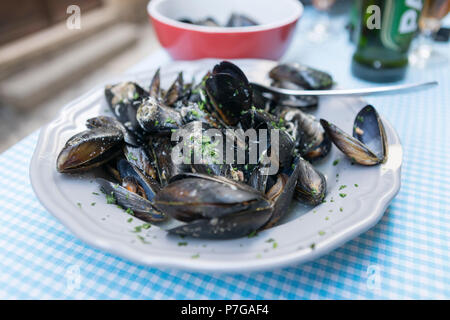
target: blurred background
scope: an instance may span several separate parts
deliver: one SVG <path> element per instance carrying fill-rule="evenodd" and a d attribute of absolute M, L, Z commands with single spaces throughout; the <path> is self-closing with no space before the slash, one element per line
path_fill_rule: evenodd
<path fill-rule="evenodd" d="M 72 100 L 91 88 L 116 75 L 120 74 L 144 57 L 160 48 L 148 20 L 146 9 L 148 0 L 9 0 L 0 2 L 0 151 L 1 152 L 54 118 L 59 109 Z M 81 29 L 68 29 L 67 20 L 72 13 L 67 13 L 68 6 L 76 4 L 81 10 Z"/>
<path fill-rule="evenodd" d="M 148 18 L 146 8 L 149 0 L 7 0 L 0 3 L 0 153 L 4 150 L 51 120 L 63 106 L 92 88 L 120 74 L 161 48 Z M 307 8 L 313 3 L 317 12 L 322 12 L 327 21 L 342 20 L 346 23 L 352 21 L 352 10 L 355 2 L 351 0 L 301 0 Z M 307 25 L 306 21 L 301 20 L 297 29 L 297 33 L 312 33 L 315 40 L 320 39 L 324 24 L 315 20 L 313 25 Z M 67 9 L 73 4 L 80 8 L 81 28 L 69 28 L 68 23 L 74 12 Z M 351 28 L 347 24 L 347 31 L 343 26 L 330 28 L 334 38 L 336 34 L 345 35 Z M 290 54 L 287 59 L 302 59 L 301 54 Z M 327 47 L 327 41 L 322 41 L 319 46 Z"/>

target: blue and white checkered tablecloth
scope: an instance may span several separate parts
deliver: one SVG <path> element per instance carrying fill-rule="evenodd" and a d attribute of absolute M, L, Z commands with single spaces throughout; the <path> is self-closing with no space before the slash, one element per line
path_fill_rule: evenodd
<path fill-rule="evenodd" d="M 88 246 L 76 238 L 42 207 L 32 192 L 28 175 L 29 162 L 37 140 L 38 132 L 34 133 L 0 155 L 0 298 L 28 298 L 125 299 L 130 298 L 153 299 L 359 299 L 450 298 L 450 96 L 450 62 L 425 70 L 411 69 L 406 81 L 437 80 L 441 83 L 438 89 L 416 93 L 368 99 L 397 129 L 404 147 L 401 190 L 379 223 L 372 229 L 329 254 L 313 262 L 270 271 L 234 275 L 193 273 L 170 269 L 157 269 L 139 265 Z M 352 49 L 343 32 L 321 47 L 308 45 L 302 36 L 310 20 L 305 18 L 298 30 L 292 46 L 284 60 L 299 61 L 331 72 L 342 87 L 369 85 L 353 78 L 348 71 Z M 160 52 L 139 63 L 133 70 L 141 70 L 169 61 L 164 53 Z M 449 58 L 449 44 L 438 45 L 440 52 Z"/>

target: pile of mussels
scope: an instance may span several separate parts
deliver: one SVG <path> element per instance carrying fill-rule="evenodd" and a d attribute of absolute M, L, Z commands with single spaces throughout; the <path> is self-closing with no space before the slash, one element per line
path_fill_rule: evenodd
<path fill-rule="evenodd" d="M 385 130 L 377 112 L 372 106 L 366 106 L 356 116 L 352 136 L 324 119 L 319 120 L 306 112 L 318 104 L 317 97 L 291 97 L 272 95 L 260 92 L 253 88 L 243 72 L 234 64 L 224 60 L 206 74 L 200 83 L 185 83 L 181 72 L 167 91 L 160 88 L 160 70 L 154 75 L 148 91 L 131 81 L 105 87 L 105 95 L 114 117 L 100 116 L 86 120 L 86 130 L 75 135 L 68 140 L 57 158 L 57 170 L 62 173 L 77 173 L 100 167 L 104 169 L 107 179 L 101 178 L 96 179 L 102 191 L 115 203 L 141 220 L 159 226 L 172 234 L 202 238 L 224 239 L 241 237 L 274 226 L 286 213 L 293 198 L 312 206 L 322 203 L 326 193 L 326 177 L 310 164 L 328 155 L 332 142 L 355 163 L 362 165 L 375 165 L 386 161 L 387 145 Z M 271 147 L 270 135 L 258 135 L 254 143 L 268 147 L 259 156 L 256 163 L 245 161 L 201 163 L 175 162 L 171 151 L 178 141 L 172 141 L 172 133 L 179 129 L 190 130 L 195 127 L 204 130 L 215 128 L 225 139 L 235 129 L 259 129 L 278 130 L 277 173 L 270 175 L 264 173 Z M 311 90 L 329 89 L 332 85 L 332 77 L 324 72 L 296 64 L 281 64 L 269 71 L 273 86 L 285 88 L 303 88 Z M 201 144 L 201 149 L 211 151 L 212 140 L 200 138 L 192 139 Z M 235 136 L 236 145 L 246 145 L 246 138 Z"/>

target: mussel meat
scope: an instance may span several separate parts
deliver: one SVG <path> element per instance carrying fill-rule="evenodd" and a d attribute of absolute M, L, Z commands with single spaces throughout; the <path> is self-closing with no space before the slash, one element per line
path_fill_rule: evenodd
<path fill-rule="evenodd" d="M 136 117 L 138 122 L 142 129 L 149 133 L 170 132 L 175 129 L 179 128 L 182 124 L 182 119 L 180 114 L 175 110 L 164 105 L 159 101 L 152 97 L 149 97 L 142 102 L 137 111 Z"/>

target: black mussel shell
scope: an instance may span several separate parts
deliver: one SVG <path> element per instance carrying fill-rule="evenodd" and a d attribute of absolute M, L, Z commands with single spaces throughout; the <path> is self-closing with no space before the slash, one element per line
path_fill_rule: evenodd
<path fill-rule="evenodd" d="M 158 182 L 152 178 L 145 175 L 137 168 L 124 159 L 120 159 L 117 164 L 117 167 L 122 180 L 122 186 L 124 186 L 125 188 L 124 181 L 127 177 L 131 177 L 137 185 L 138 189 L 142 189 L 145 194 L 144 198 L 150 201 L 152 201 L 156 194 L 160 191 L 160 187 Z"/>
<path fill-rule="evenodd" d="M 273 209 L 268 207 L 257 210 L 242 211 L 217 218 L 209 219 L 201 219 L 193 221 L 184 225 L 173 228 L 167 231 L 170 233 L 181 236 L 188 236 L 196 238 L 213 239 L 221 240 L 239 238 L 249 235 L 261 228 L 267 221 L 270 217 Z"/>
<path fill-rule="evenodd" d="M 294 193 L 297 182 L 301 169 L 299 164 L 300 158 L 296 157 L 292 163 L 291 168 L 286 168 L 284 171 L 277 175 L 276 183 L 272 186 L 266 194 L 266 197 L 273 202 L 274 208 L 271 216 L 264 228 L 270 228 L 274 226 L 287 212 L 293 198 Z"/>
<path fill-rule="evenodd" d="M 307 161 L 303 159 L 299 159 L 299 173 L 295 189 L 294 195 L 296 199 L 303 203 L 310 205 L 317 205 L 322 203 L 325 197 L 326 193 L 327 185 L 325 176 L 317 170 Z"/>
<path fill-rule="evenodd" d="M 357 139 L 367 146 L 372 152 L 376 154 L 377 158 L 381 160 L 381 162 L 385 162 L 388 152 L 388 147 L 387 138 L 384 126 L 380 118 L 378 113 L 374 107 L 370 105 L 365 106 L 367 107 L 362 108 L 356 116 L 353 128 L 353 137 Z"/>
<path fill-rule="evenodd" d="M 159 99 L 160 97 L 160 68 L 158 68 L 153 77 L 150 84 L 149 91 L 149 96 L 155 98 L 155 99 Z"/>
<path fill-rule="evenodd" d="M 384 126 L 376 110 L 372 106 L 368 105 L 361 110 L 356 117 L 354 125 L 354 137 L 349 135 L 336 126 L 323 119 L 319 120 L 327 132 L 334 144 L 348 157 L 354 162 L 362 165 L 371 166 L 386 162 L 388 145 Z"/>
<path fill-rule="evenodd" d="M 136 83 L 130 82 L 125 82 L 114 85 L 109 85 L 105 87 L 105 93 L 106 99 L 111 110 L 115 117 L 131 132 L 136 135 L 142 135 L 142 130 L 136 119 L 136 113 L 139 106 L 144 98 L 148 97 L 148 93 Z"/>
<path fill-rule="evenodd" d="M 164 105 L 159 101 L 152 97 L 149 97 L 142 102 L 137 111 L 136 117 L 139 124 L 143 130 L 150 133 L 169 132 L 180 127 L 182 124 L 182 119 L 180 114 L 175 110 Z"/>
<path fill-rule="evenodd" d="M 155 168 L 156 166 L 158 180 L 163 187 L 167 185 L 170 178 L 178 174 L 185 172 L 190 172 L 191 168 L 190 166 L 183 163 L 177 163 L 172 155 L 174 144 L 170 136 L 154 136 L 149 139 L 149 151 L 151 154 L 152 159 L 155 159 Z"/>
<path fill-rule="evenodd" d="M 217 64 L 213 70 L 213 74 L 206 80 L 205 87 L 207 93 L 214 110 L 213 110 L 224 123 L 228 125 L 236 125 L 239 121 L 242 112 L 251 108 L 252 104 L 252 89 L 245 75 L 238 67 L 231 63 L 224 61 L 218 65 Z"/>
<path fill-rule="evenodd" d="M 187 18 L 181 18 L 177 20 L 180 22 L 190 24 L 195 24 L 191 19 Z"/>
<path fill-rule="evenodd" d="M 168 106 L 172 106 L 176 102 L 183 97 L 184 89 L 184 85 L 183 74 L 184 73 L 180 72 L 177 77 L 168 90 L 164 98 L 164 103 Z"/>
<path fill-rule="evenodd" d="M 280 168 L 290 166 L 292 162 L 295 145 L 290 135 L 285 130 L 283 119 L 281 119 L 262 110 L 258 110 L 253 108 L 245 112 L 241 117 L 241 124 L 244 130 L 253 129 L 258 133 L 257 144 L 258 142 L 260 149 L 264 144 L 259 140 L 261 139 L 259 130 L 267 130 L 266 140 L 267 140 L 265 145 L 270 152 L 268 152 L 272 161 L 278 161 Z M 274 136 L 274 141 L 279 143 L 276 145 L 272 145 L 272 130 L 276 130 L 278 133 L 278 142 Z M 278 147 L 278 156 L 274 153 L 272 153 L 272 150 L 276 151 Z M 266 150 L 260 150 L 260 154 L 265 151 Z"/>
<path fill-rule="evenodd" d="M 147 148 L 141 147 L 135 147 L 126 145 L 123 150 L 126 158 L 129 163 L 136 167 L 147 176 L 155 180 L 158 180 L 157 172 L 156 167 L 155 161 L 152 154 L 147 151 Z"/>
<path fill-rule="evenodd" d="M 84 131 L 75 135 L 68 140 L 58 156 L 57 161 L 57 170 L 62 173 L 81 172 L 101 165 L 107 162 L 119 154 L 124 139 L 121 131 L 114 128 L 104 128 L 102 127 Z"/>
<path fill-rule="evenodd" d="M 264 194 L 266 193 L 268 182 L 269 175 L 270 159 L 265 151 L 260 157 L 258 165 L 254 167 L 251 173 L 247 183 L 248 185 Z"/>
<path fill-rule="evenodd" d="M 331 140 L 319 121 L 312 115 L 303 112 L 297 109 L 285 107 L 277 108 L 277 112 L 282 119 L 284 119 L 284 123 L 288 128 L 287 130 L 295 141 L 296 148 L 301 156 L 308 161 L 314 161 L 323 158 L 328 155 L 328 154 L 331 149 Z"/>
<path fill-rule="evenodd" d="M 332 77 L 328 74 L 322 71 L 317 70 L 303 65 L 295 64 L 280 64 L 274 68 L 269 72 L 269 76 L 276 81 L 288 81 L 296 84 L 309 90 L 319 90 L 330 89 L 333 83 Z"/>
<path fill-rule="evenodd" d="M 232 13 L 226 25 L 226 27 L 241 27 L 254 26 L 258 25 L 258 23 L 252 19 L 247 16 L 242 14 Z"/>
<path fill-rule="evenodd" d="M 220 27 L 220 25 L 215 19 L 211 17 L 204 18 L 206 19 L 196 21 L 195 24 L 203 26 L 216 27 Z"/>
<path fill-rule="evenodd" d="M 182 174 L 173 178 L 171 183 L 158 194 L 155 199 L 156 206 L 175 219 L 187 222 L 188 223 L 168 231 L 169 233 L 200 238 L 225 239 L 241 237 L 255 231 L 265 224 L 270 217 L 272 210 L 272 204 L 258 191 L 244 184 L 220 177 L 196 174 Z"/>
<path fill-rule="evenodd" d="M 198 219 L 207 219 L 218 218 L 230 214 L 252 209 L 257 210 L 271 206 L 270 202 L 266 199 L 264 195 L 256 190 L 245 184 L 228 179 L 224 177 L 207 175 L 195 173 L 183 173 L 172 178 L 170 184 L 161 190 L 157 195 L 155 199 L 155 205 L 168 215 L 178 220 L 189 222 Z"/>
<path fill-rule="evenodd" d="M 134 146 L 138 146 L 142 144 L 142 142 L 139 137 L 135 135 L 126 129 L 124 125 L 114 118 L 106 116 L 96 116 L 98 117 L 91 118 L 86 121 L 86 127 L 90 129 L 98 128 L 102 127 L 119 129 L 124 135 L 124 140 L 126 144 Z"/>
<path fill-rule="evenodd" d="M 135 193 L 130 191 L 123 187 L 117 184 L 111 182 L 102 178 L 97 178 L 96 181 L 100 186 L 102 192 L 109 196 L 113 197 L 115 203 L 121 206 L 122 208 L 131 210 L 133 215 L 137 218 L 150 223 L 162 221 L 166 219 L 166 216 L 156 208 L 153 205 L 150 201 L 142 197 Z"/>

